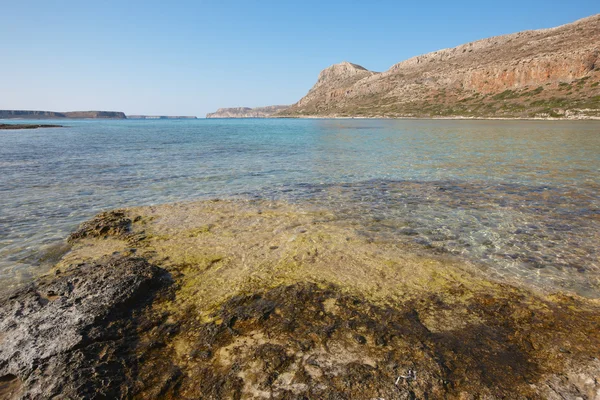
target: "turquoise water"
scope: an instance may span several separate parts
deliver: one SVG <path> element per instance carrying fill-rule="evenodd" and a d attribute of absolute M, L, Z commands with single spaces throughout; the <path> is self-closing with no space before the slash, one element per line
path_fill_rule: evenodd
<path fill-rule="evenodd" d="M 6 285 L 26 281 L 49 266 L 40 262 L 39 253 L 61 241 L 81 222 L 104 210 L 119 207 L 221 197 L 280 199 L 331 208 L 369 236 L 413 244 L 425 250 L 463 258 L 497 274 L 542 287 L 568 290 L 600 298 L 600 122 L 397 120 L 214 120 L 102 121 L 63 121 L 65 128 L 30 130 L 0 131 L 0 278 Z"/>

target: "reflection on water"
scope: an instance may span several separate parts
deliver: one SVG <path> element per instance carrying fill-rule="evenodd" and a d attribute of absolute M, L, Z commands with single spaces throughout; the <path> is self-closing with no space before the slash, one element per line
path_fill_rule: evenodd
<path fill-rule="evenodd" d="M 387 240 L 415 243 L 432 251 L 441 251 L 487 265 L 497 273 L 545 287 L 564 288 L 592 296 L 600 296 L 597 240 L 600 230 L 600 123 L 592 122 L 372 120 L 201 120 L 193 121 L 68 121 L 69 128 L 31 131 L 3 131 L 0 135 L 0 280 L 28 279 L 29 273 L 40 271 L 38 249 L 55 245 L 79 224 L 102 209 L 215 197 L 258 196 L 331 207 L 366 233 Z"/>

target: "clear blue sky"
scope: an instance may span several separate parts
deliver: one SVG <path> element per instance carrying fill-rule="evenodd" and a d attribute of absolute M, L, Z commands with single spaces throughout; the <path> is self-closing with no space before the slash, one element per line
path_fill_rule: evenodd
<path fill-rule="evenodd" d="M 220 107 L 290 104 L 302 97 L 315 82 L 321 69 L 345 59 L 373 70 L 382 71 L 409 57 L 487 37 L 524 30 L 557 26 L 600 12 L 599 0 L 575 0 L 568 3 L 545 1 L 399 1 L 252 1 L 96 1 L 0 0 L 0 109 L 77 110 L 119 110 L 131 114 L 188 114 L 201 116 Z"/>

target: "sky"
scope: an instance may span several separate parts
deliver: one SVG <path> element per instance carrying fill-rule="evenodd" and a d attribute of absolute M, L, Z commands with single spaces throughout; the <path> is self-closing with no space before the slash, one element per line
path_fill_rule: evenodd
<path fill-rule="evenodd" d="M 0 0 L 0 109 L 48 110 L 53 111 L 100 110 L 122 111 L 127 114 L 170 115 L 195 115 L 200 117 L 221 107 L 254 106 L 295 103 L 314 85 L 320 71 L 334 63 L 349 61 L 376 71 L 385 71 L 394 64 L 410 57 L 488 37 L 525 30 L 557 26 L 600 12 L 599 0 L 574 0 L 567 3 L 548 1 L 505 0 L 501 2 L 475 1 L 318 1 L 253 0 L 189 1 L 122 1 Z"/>

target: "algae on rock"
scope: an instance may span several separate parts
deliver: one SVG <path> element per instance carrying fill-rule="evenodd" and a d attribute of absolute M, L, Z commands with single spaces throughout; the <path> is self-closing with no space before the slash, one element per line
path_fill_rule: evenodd
<path fill-rule="evenodd" d="M 533 292 L 526 287 L 498 281 L 462 261 L 389 242 L 368 239 L 330 211 L 263 201 L 210 201 L 118 210 L 118 215 L 105 214 L 82 226 L 70 252 L 55 266 L 60 280 L 82 265 L 92 265 L 122 284 L 120 264 L 110 261 L 117 257 L 159 267 L 168 278 L 135 307 L 137 329 L 129 331 L 129 347 L 107 341 L 101 353 L 124 356 L 119 380 L 106 375 L 107 388 L 91 378 L 85 390 L 110 391 L 123 398 L 454 398 L 547 398 L 557 393 L 566 398 L 594 398 L 600 386 L 596 378 L 600 372 L 600 305 L 596 301 L 568 295 Z M 5 373 L 19 381 L 26 392 L 30 370 L 16 367 Z M 71 281 L 75 288 L 96 286 L 94 279 L 80 273 Z M 102 369 L 103 358 L 86 357 L 90 371 Z M 69 292 L 59 292 L 53 301 L 71 301 Z M 120 326 L 121 322 L 110 319 L 110 326 Z M 101 323 L 89 331 L 106 329 Z M 19 293 L 11 301 L 22 301 Z M 8 350 L 11 344 L 1 343 Z"/>

